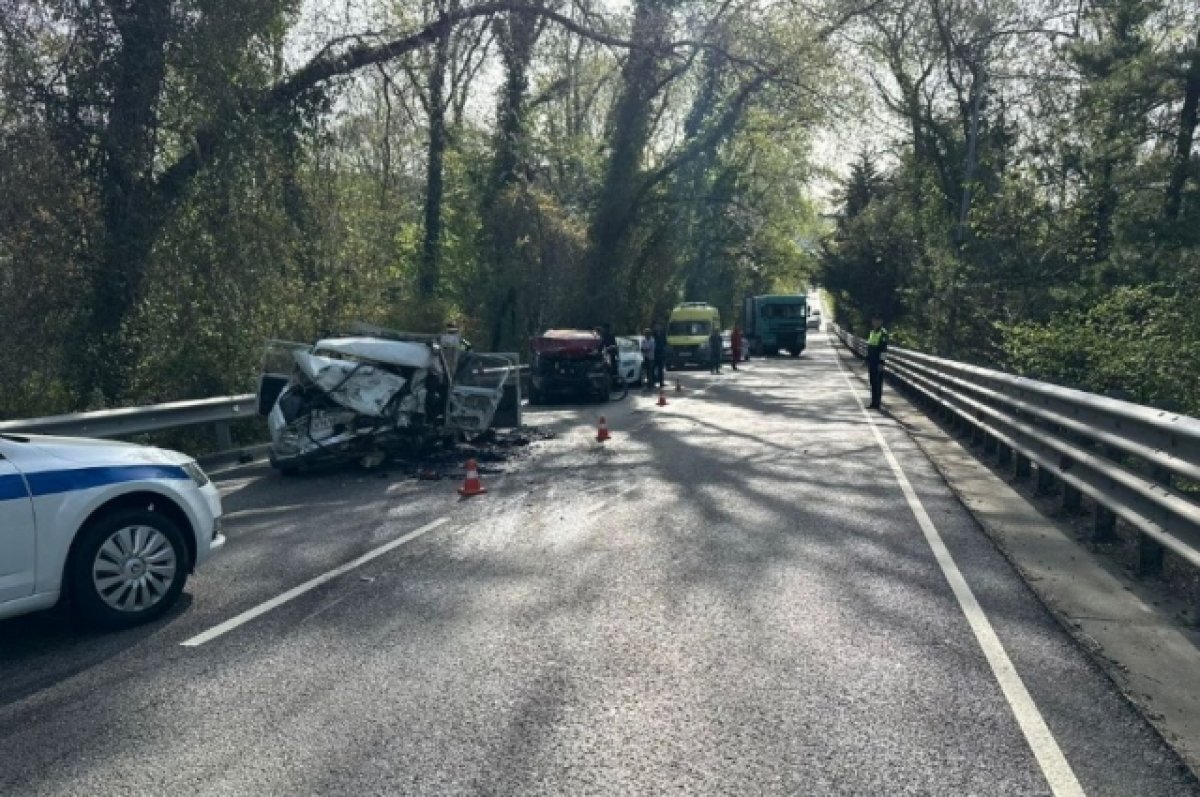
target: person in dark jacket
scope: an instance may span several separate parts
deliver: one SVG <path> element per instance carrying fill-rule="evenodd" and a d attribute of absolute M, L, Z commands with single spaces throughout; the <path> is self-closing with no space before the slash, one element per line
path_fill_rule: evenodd
<path fill-rule="evenodd" d="M 603 350 L 610 369 L 612 374 L 619 374 L 619 347 L 611 323 L 605 323 L 598 333 L 601 337 Z"/>
<path fill-rule="evenodd" d="M 710 369 L 712 374 L 719 374 L 721 371 L 721 364 L 723 348 L 723 342 L 720 330 L 714 326 L 709 336 L 710 354 Z"/>
<path fill-rule="evenodd" d="M 654 383 L 660 388 L 665 387 L 665 371 L 668 348 L 666 332 L 661 325 L 656 323 L 653 327 L 654 351 Z"/>
<path fill-rule="evenodd" d="M 869 409 L 881 409 L 881 405 L 883 382 L 883 366 L 889 341 L 889 332 L 883 325 L 883 319 L 878 316 L 874 316 L 871 321 L 871 330 L 867 339 L 867 352 L 866 361 L 871 391 L 871 402 L 868 406 Z"/>

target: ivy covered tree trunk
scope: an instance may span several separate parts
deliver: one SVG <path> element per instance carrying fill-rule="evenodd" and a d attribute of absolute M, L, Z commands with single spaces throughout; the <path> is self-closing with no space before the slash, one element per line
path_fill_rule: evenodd
<path fill-rule="evenodd" d="M 1191 53 L 1184 82 L 1184 99 L 1180 114 L 1179 129 L 1177 134 L 1171 174 L 1166 196 L 1165 214 L 1171 222 L 1179 217 L 1182 206 L 1183 190 L 1192 167 L 1191 162 L 1193 144 L 1200 106 L 1200 31 L 1198 31 Z"/>
<path fill-rule="evenodd" d="M 162 223 L 162 211 L 154 191 L 153 170 L 156 148 L 157 108 L 166 73 L 166 47 L 171 35 L 172 21 L 170 0 L 145 0 L 127 5 L 114 3 L 109 6 L 121 42 L 113 66 L 111 103 L 101 143 L 103 176 L 101 187 L 104 240 L 91 272 L 91 306 L 87 328 L 78 338 L 78 395 L 89 401 L 98 396 L 108 404 L 120 398 L 135 351 L 122 338 L 122 325 L 140 300 L 147 261 Z"/>
<path fill-rule="evenodd" d="M 504 66 L 504 80 L 499 95 L 493 159 L 488 183 L 483 192 L 481 212 L 486 250 L 492 253 L 491 263 L 481 267 L 489 273 L 478 276 L 490 284 L 486 301 L 486 319 L 493 351 L 518 345 L 522 334 L 521 323 L 527 316 L 528 293 L 524 285 L 532 239 L 536 232 L 529 229 L 532 216 L 525 178 L 528 167 L 527 97 L 529 86 L 529 69 L 542 27 L 541 21 L 530 15 L 512 15 L 495 22 L 496 36 Z M 542 5 L 537 0 L 529 5 Z"/>
<path fill-rule="evenodd" d="M 429 80 L 429 139 L 427 155 L 427 171 L 423 237 L 421 255 L 417 270 L 416 291 L 418 299 L 431 300 L 436 296 L 440 281 L 441 240 L 443 227 L 444 163 L 447 140 L 445 117 L 446 108 L 445 95 L 446 74 L 449 62 L 450 29 L 447 27 L 438 35 Z"/>
<path fill-rule="evenodd" d="M 651 133 L 652 101 L 657 93 L 662 71 L 661 48 L 669 35 L 673 11 L 679 0 L 636 0 L 631 40 L 635 43 L 623 67 L 621 92 L 614 108 L 609 157 L 591 228 L 584 290 L 578 299 L 579 322 L 594 325 L 610 321 L 623 298 L 614 294 L 630 266 L 629 234 L 634 222 L 634 206 L 642 174 L 643 157 Z"/>

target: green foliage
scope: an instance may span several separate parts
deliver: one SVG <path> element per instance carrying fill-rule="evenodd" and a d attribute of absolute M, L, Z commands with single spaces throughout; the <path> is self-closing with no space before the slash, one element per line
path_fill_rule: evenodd
<path fill-rule="evenodd" d="M 732 321 L 744 294 L 801 288 L 815 270 L 819 221 L 808 196 L 810 132 L 823 117 L 837 69 L 821 30 L 841 4 L 709 4 L 680 0 L 638 1 L 620 24 L 602 25 L 593 4 L 530 0 L 529 6 L 570 12 L 580 25 L 618 29 L 647 46 L 629 52 L 528 16 L 493 16 L 457 25 L 445 50 L 407 52 L 360 70 L 340 67 L 301 91 L 284 91 L 301 70 L 288 63 L 290 29 L 302 5 L 292 0 L 195 0 L 122 3 L 0 0 L 6 13 L 0 61 L 0 347 L 17 354 L 0 363 L 0 418 L 224 394 L 252 388 L 264 339 L 310 340 L 357 319 L 427 332 L 457 318 L 480 345 L 524 352 L 529 336 L 547 327 L 591 325 L 602 313 L 626 333 L 662 318 L 683 297 L 713 302 Z M 446 3 L 422 0 L 395 9 L 407 27 L 382 33 L 399 42 Z M 432 68 L 445 57 L 444 108 L 430 107 Z M 377 42 L 374 35 L 328 42 L 332 54 Z M 664 47 L 671 38 L 709 41 L 719 48 Z M 431 159 L 430 128 L 442 126 L 443 138 Z M 503 81 L 477 80 L 494 68 L 504 71 Z"/>
<path fill-rule="evenodd" d="M 1184 291 L 1161 283 L 1134 287 L 1120 287 L 1088 308 L 1063 312 L 1045 324 L 1016 324 L 1004 329 L 1007 353 L 1012 367 L 1030 375 L 1100 393 L 1117 392 L 1139 402 L 1175 409 L 1193 415 L 1200 414 L 1200 347 L 1180 343 L 1200 341 L 1200 316 L 1195 312 L 1200 295 L 1194 284 Z"/>
<path fill-rule="evenodd" d="M 821 279 L 837 299 L 838 318 L 858 327 L 870 313 L 883 312 L 904 344 L 1099 392 L 1119 391 L 1140 401 L 1197 410 L 1197 264 L 1200 260 L 1199 157 L 1190 149 L 1196 121 L 1188 112 L 1188 93 L 1200 88 L 1195 34 L 1179 28 L 1173 12 L 1158 0 L 1120 0 L 1070 9 L 1081 35 L 1072 38 L 1010 33 L 1017 46 L 1007 49 L 978 30 L 1040 28 L 1035 18 L 1021 24 L 956 17 L 951 6 L 917 3 L 936 22 L 936 41 L 923 38 L 921 15 L 906 18 L 885 6 L 873 18 L 874 54 L 895 79 L 900 95 L 884 95 L 884 104 L 904 121 L 907 134 L 896 143 L 898 157 L 884 170 L 865 156 L 854 164 L 846 182 L 837 229 L 825 242 Z M 1028 73 L 1023 79 L 993 78 L 1016 70 Z M 929 79 L 939 72 L 950 76 L 946 85 Z"/>

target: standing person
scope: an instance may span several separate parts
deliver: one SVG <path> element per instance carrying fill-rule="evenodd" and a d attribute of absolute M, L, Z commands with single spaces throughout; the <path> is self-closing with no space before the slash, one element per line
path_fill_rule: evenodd
<path fill-rule="evenodd" d="M 867 341 L 867 354 L 866 361 L 871 390 L 871 402 L 868 406 L 869 409 L 881 410 L 881 403 L 883 383 L 883 365 L 889 341 L 889 332 L 883 325 L 883 319 L 877 315 L 871 318 L 871 329 Z"/>
<path fill-rule="evenodd" d="M 721 333 L 719 329 L 714 326 L 709 336 L 711 373 L 718 374 L 721 372 L 721 364 L 723 344 Z"/>
<path fill-rule="evenodd" d="M 646 328 L 643 331 L 640 347 L 643 358 L 643 383 L 646 389 L 650 389 L 654 386 L 655 366 L 655 342 L 651 328 Z"/>
<path fill-rule="evenodd" d="M 602 328 L 601 332 L 602 346 L 609 363 L 611 371 L 615 376 L 619 371 L 619 350 L 617 341 L 611 323 L 605 323 Z"/>
<path fill-rule="evenodd" d="M 733 370 L 738 370 L 738 363 L 741 361 L 743 348 L 743 335 L 739 325 L 735 325 L 731 333 L 732 365 Z"/>
<path fill-rule="evenodd" d="M 667 337 L 665 331 L 660 324 L 656 323 L 653 326 L 654 350 L 654 376 L 656 384 L 659 388 L 665 388 L 665 374 L 668 351 Z"/>

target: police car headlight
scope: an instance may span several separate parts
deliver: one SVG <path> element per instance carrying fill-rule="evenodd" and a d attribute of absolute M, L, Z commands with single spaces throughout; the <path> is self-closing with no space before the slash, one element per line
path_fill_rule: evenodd
<path fill-rule="evenodd" d="M 210 483 L 209 479 L 202 469 L 195 461 L 182 464 L 182 468 L 192 480 L 197 487 L 204 487 Z"/>

